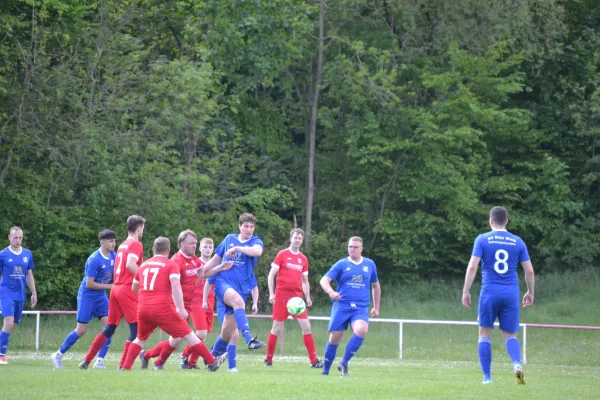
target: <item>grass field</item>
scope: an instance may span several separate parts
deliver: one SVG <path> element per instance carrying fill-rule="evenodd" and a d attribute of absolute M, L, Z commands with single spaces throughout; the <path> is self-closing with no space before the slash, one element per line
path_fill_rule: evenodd
<path fill-rule="evenodd" d="M 13 354 L 12 364 L 0 367 L 0 384 L 3 399 L 72 399 L 76 398 L 107 399 L 131 398 L 192 399 L 308 399 L 312 398 L 345 399 L 482 399 L 510 398 L 521 399 L 597 399 L 600 393 L 598 386 L 600 367 L 588 367 L 548 365 L 534 365 L 526 369 L 527 386 L 516 385 L 508 363 L 495 363 L 493 367 L 493 385 L 480 384 L 479 365 L 475 362 L 412 361 L 387 360 L 358 357 L 351 364 L 349 377 L 341 377 L 335 370 L 328 376 L 321 376 L 318 370 L 310 369 L 304 359 L 293 357 L 278 358 L 272 368 L 262 365 L 262 356 L 245 352 L 238 357 L 240 373 L 234 375 L 223 368 L 213 374 L 204 370 L 180 371 L 175 359 L 170 360 L 164 371 L 140 370 L 121 372 L 114 369 L 118 361 L 115 353 L 106 360 L 113 368 L 102 370 L 78 370 L 77 365 L 82 353 L 69 355 L 63 370 L 54 370 L 47 358 L 48 352 L 37 355 L 30 353 Z"/>
<path fill-rule="evenodd" d="M 117 329 L 107 361 L 109 369 L 81 371 L 76 367 L 100 327 L 98 322 L 91 323 L 89 332 L 67 353 L 64 370 L 54 370 L 49 357 L 74 327 L 74 316 L 42 316 L 40 353 L 32 352 L 35 341 L 35 318 L 26 316 L 11 339 L 8 357 L 10 365 L 0 366 L 0 399 L 41 398 L 122 398 L 131 397 L 188 399 L 193 398 L 288 399 L 317 397 L 336 398 L 452 398 L 599 399 L 600 392 L 600 332 L 532 328 L 528 329 L 527 344 L 526 386 L 516 386 L 503 341 L 497 332 L 493 340 L 492 386 L 482 385 L 477 355 L 477 328 L 473 326 L 404 325 L 404 360 L 398 360 L 398 325 L 373 322 L 365 343 L 350 365 L 350 376 L 342 378 L 334 367 L 330 376 L 321 376 L 318 371 L 309 368 L 297 323 L 290 321 L 285 324 L 285 358 L 276 353 L 275 364 L 271 369 L 263 365 L 264 352 L 252 353 L 239 346 L 239 374 L 228 373 L 225 367 L 214 374 L 206 371 L 183 371 L 178 368 L 176 352 L 163 371 L 141 371 L 137 361 L 133 371 L 125 373 L 116 370 L 123 343 L 128 333 L 126 326 Z M 521 322 L 559 324 L 600 325 L 597 309 L 600 298 L 598 272 L 588 270 L 564 275 L 550 275 L 539 279 L 535 306 L 523 310 Z M 410 289 L 395 288 L 393 296 L 383 288 L 382 317 L 395 318 L 456 320 L 476 320 L 476 310 L 464 310 L 460 304 L 460 283 L 413 284 Z M 327 338 L 327 321 L 313 321 L 313 331 L 320 355 Z M 272 321 L 252 319 L 252 332 L 266 340 Z M 327 306 L 313 309 L 311 315 L 327 315 Z M 345 347 L 347 336 L 338 350 L 338 362 Z M 207 340 L 209 346 L 217 336 L 213 332 Z M 155 333 L 148 345 L 153 345 L 158 339 Z M 475 298 L 478 291 L 475 287 L 472 293 Z"/>

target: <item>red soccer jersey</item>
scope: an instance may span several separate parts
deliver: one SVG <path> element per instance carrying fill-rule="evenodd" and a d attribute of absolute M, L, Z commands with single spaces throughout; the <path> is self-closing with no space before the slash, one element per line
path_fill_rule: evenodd
<path fill-rule="evenodd" d="M 195 293 L 194 297 L 198 299 L 201 302 L 203 299 L 203 293 L 205 282 L 205 280 L 199 280 L 195 288 Z M 210 304 L 214 304 L 214 285 L 211 285 L 211 289 L 210 287 L 208 302 Z M 200 259 L 198 259 L 200 263 L 200 268 L 202 268 L 205 264 L 205 262 Z"/>
<path fill-rule="evenodd" d="M 190 257 L 186 256 L 180 251 L 172 256 L 171 261 L 175 262 L 181 269 L 181 283 L 184 301 L 188 306 L 192 301 L 195 295 L 195 291 L 198 271 L 201 267 L 202 263 L 200 259 L 194 255 Z"/>
<path fill-rule="evenodd" d="M 128 255 L 135 256 L 137 259 L 137 266 L 139 267 L 143 260 L 143 246 L 141 242 L 130 238 L 127 238 L 118 248 L 115 262 L 113 283 L 116 285 L 125 285 L 123 284 L 131 285 L 134 275 L 126 267 Z"/>
<path fill-rule="evenodd" d="M 170 277 L 174 276 L 181 277 L 181 267 L 164 256 L 159 255 L 151 258 L 141 264 L 136 274 L 135 280 L 140 286 L 138 294 L 138 309 L 161 309 L 174 307 Z"/>
<path fill-rule="evenodd" d="M 275 295 L 293 296 L 303 297 L 302 286 L 302 275 L 308 275 L 308 260 L 301 252 L 293 253 L 289 248 L 279 252 L 272 264 L 278 266 L 279 268 L 277 275 Z"/>

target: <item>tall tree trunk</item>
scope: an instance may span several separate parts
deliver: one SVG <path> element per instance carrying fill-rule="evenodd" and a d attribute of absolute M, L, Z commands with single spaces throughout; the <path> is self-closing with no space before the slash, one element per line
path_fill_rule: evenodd
<path fill-rule="evenodd" d="M 310 252 L 310 237 L 312 226 L 312 220 L 314 197 L 314 179 L 316 144 L 316 134 L 318 111 L 319 93 L 322 76 L 324 45 L 324 28 L 325 6 L 326 0 L 320 0 L 319 27 L 319 40 L 317 61 L 316 66 L 313 66 L 313 74 L 310 104 L 311 102 L 311 116 L 309 130 L 309 140 L 308 171 L 306 205 L 305 230 L 305 246 L 306 252 Z"/>

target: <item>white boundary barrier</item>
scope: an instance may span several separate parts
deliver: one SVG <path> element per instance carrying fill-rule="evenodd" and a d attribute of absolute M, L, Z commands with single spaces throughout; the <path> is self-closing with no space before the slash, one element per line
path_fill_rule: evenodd
<path fill-rule="evenodd" d="M 389 318 L 371 318 L 369 322 L 380 323 L 393 323 L 398 324 L 399 332 L 399 359 L 403 359 L 404 324 L 418 324 L 441 325 L 465 325 L 476 326 L 479 324 L 474 321 L 457 321 L 435 320 L 387 319 Z M 523 360 L 523 364 L 527 363 L 527 327 L 538 328 L 561 329 L 588 330 L 600 330 L 600 326 L 555 325 L 551 324 L 531 324 L 521 323 Z M 39 351 L 40 323 L 41 315 L 75 315 L 77 311 L 23 311 L 23 314 L 36 315 L 36 323 L 35 346 L 36 351 Z M 330 321 L 330 317 L 314 316 L 309 316 L 310 320 Z M 249 318 L 267 319 L 271 319 L 271 315 L 248 315 Z M 284 347 L 284 334 L 282 330 L 280 346 L 281 355 L 283 355 Z M 162 336 L 162 331 L 158 334 Z M 497 322 L 494 326 L 498 326 Z M 293 318 L 289 317 L 290 321 Z"/>

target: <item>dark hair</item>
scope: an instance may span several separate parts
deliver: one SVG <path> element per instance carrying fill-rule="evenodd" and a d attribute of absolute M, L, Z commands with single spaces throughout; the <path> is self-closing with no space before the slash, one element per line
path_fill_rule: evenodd
<path fill-rule="evenodd" d="M 116 240 L 116 234 L 115 232 L 111 230 L 105 229 L 99 233 L 99 240 Z"/>
<path fill-rule="evenodd" d="M 507 224 L 508 220 L 508 213 L 506 209 L 504 207 L 496 206 L 497 207 L 493 207 L 490 211 L 490 217 L 492 221 L 493 224 L 497 226 L 503 226 Z"/>
<path fill-rule="evenodd" d="M 239 225 L 243 225 L 245 223 L 251 223 L 255 225 L 256 223 L 256 219 L 254 215 L 250 213 L 244 213 L 239 216 Z"/>
<path fill-rule="evenodd" d="M 128 232 L 133 233 L 141 226 L 145 224 L 145 220 L 143 217 L 136 215 L 132 215 L 128 217 L 127 222 L 127 226 Z"/>
<path fill-rule="evenodd" d="M 153 247 L 154 252 L 155 256 L 157 254 L 162 254 L 169 251 L 170 249 L 170 242 L 168 238 L 166 237 L 159 237 L 155 239 Z"/>

